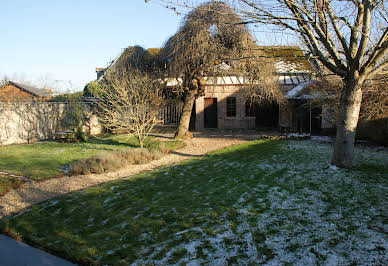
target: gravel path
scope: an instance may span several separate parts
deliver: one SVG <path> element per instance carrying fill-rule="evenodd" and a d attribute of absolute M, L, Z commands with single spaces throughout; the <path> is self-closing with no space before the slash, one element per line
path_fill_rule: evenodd
<path fill-rule="evenodd" d="M 255 139 L 259 136 L 252 135 L 218 136 L 201 136 L 185 141 L 187 145 L 183 148 L 169 154 L 160 159 L 147 164 L 140 165 L 136 165 L 111 173 L 83 175 L 79 176 L 67 176 L 34 183 L 24 184 L 19 188 L 9 192 L 0 198 L 0 219 L 5 216 L 15 214 L 40 202 L 52 198 L 62 196 L 70 192 L 86 188 L 87 187 L 96 185 L 113 180 L 133 175 L 143 171 L 154 169 L 163 166 L 170 165 L 183 160 L 198 156 L 201 156 L 211 151 L 219 149 L 228 146 L 242 143 L 250 139 Z"/>

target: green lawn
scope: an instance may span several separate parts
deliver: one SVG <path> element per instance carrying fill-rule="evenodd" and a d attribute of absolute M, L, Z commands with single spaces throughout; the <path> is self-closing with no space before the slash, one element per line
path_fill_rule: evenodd
<path fill-rule="evenodd" d="M 205 157 L 188 160 L 179 164 L 108 183 L 45 202 L 15 217 L 4 218 L 0 222 L 1 229 L 8 234 L 77 262 L 97 262 L 101 264 L 134 264 L 138 265 L 165 264 L 269 264 L 273 265 L 286 264 L 310 265 L 315 264 L 350 264 L 383 265 L 388 263 L 387 241 L 388 203 L 388 151 L 365 148 L 356 148 L 355 160 L 359 165 L 353 169 L 339 169 L 328 164 L 331 152 L 329 145 L 311 141 L 255 141 L 217 151 Z"/>
<path fill-rule="evenodd" d="M 5 146 L 0 147 L 0 171 L 6 171 L 14 174 L 26 176 L 36 180 L 42 180 L 47 178 L 64 174 L 63 167 L 77 160 L 90 157 L 101 151 L 111 151 L 126 148 L 133 148 L 138 147 L 135 137 L 128 138 L 124 135 L 111 135 L 106 137 L 96 138 L 90 138 L 88 142 L 69 143 L 51 142 L 44 142 L 32 144 L 25 144 Z M 147 140 L 145 147 L 156 147 L 160 142 Z"/>
<path fill-rule="evenodd" d="M 44 142 L 32 144 L 25 144 L 5 146 L 0 147 L 0 172 L 3 171 L 17 175 L 21 175 L 29 178 L 38 181 L 57 176 L 63 175 L 68 165 L 77 160 L 91 157 L 99 152 L 106 151 L 111 151 L 128 148 L 134 148 L 138 147 L 136 139 L 133 136 L 128 138 L 126 135 L 108 135 L 108 136 L 96 138 L 90 138 L 88 142 L 69 143 L 51 142 Z M 0 194 L 3 193 L 13 187 L 17 186 L 20 182 L 2 177 L 0 175 Z M 159 141 L 154 141 L 149 138 L 146 142 L 145 148 L 156 148 L 160 143 Z M 167 143 L 168 148 L 174 148 L 183 143 L 172 141 Z"/>

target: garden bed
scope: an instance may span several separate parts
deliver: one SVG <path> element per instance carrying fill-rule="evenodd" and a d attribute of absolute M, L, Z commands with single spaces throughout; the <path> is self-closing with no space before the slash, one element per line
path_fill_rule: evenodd
<path fill-rule="evenodd" d="M 70 165 L 77 161 L 89 158 L 103 152 L 107 153 L 119 150 L 132 149 L 138 147 L 136 139 L 127 135 L 110 135 L 91 138 L 86 142 L 71 143 L 49 142 L 43 142 L 31 144 L 24 144 L 4 146 L 0 146 L 0 172 L 9 172 L 16 176 L 22 176 L 33 181 L 40 181 L 69 174 L 69 169 Z M 0 175 L 0 194 L 3 194 L 13 188 L 18 187 L 22 182 L 18 182 L 19 178 L 8 178 Z M 155 149 L 162 143 L 158 140 L 152 140 L 150 137 L 146 142 L 146 148 Z M 165 144 L 166 149 L 174 149 L 181 146 L 181 142 L 172 141 Z"/>

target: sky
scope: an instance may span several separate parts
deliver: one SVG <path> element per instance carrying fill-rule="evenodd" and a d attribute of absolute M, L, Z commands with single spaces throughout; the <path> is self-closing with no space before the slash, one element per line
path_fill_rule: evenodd
<path fill-rule="evenodd" d="M 1 23 L 0 62 L 0 78 L 5 75 L 11 79 L 25 80 L 40 85 L 47 79 L 52 86 L 65 90 L 81 90 L 86 83 L 96 78 L 95 67 L 106 67 L 110 61 L 116 58 L 124 48 L 133 45 L 139 45 L 145 48 L 161 47 L 168 37 L 174 34 L 180 24 L 182 17 L 177 15 L 172 11 L 163 7 L 155 1 L 145 4 L 144 0 L 68 0 L 64 1 L 56 0 L 2 0 L 0 5 L 2 10 Z"/>
<path fill-rule="evenodd" d="M 12 0 L 1 0 L 0 7 L 2 12 L 1 19 L 0 66 L 0 79 L 6 75 L 10 80 L 29 82 L 39 87 L 48 86 L 60 91 L 71 91 L 82 90 L 86 83 L 96 78 L 95 67 L 105 67 L 120 54 L 124 48 L 134 45 L 139 45 L 145 48 L 161 47 L 166 40 L 176 32 L 183 18 L 171 10 L 162 6 L 158 0 L 150 0 L 147 5 L 144 0 Z M 272 34 L 264 35 L 258 30 L 253 27 L 260 44 L 275 44 Z"/>

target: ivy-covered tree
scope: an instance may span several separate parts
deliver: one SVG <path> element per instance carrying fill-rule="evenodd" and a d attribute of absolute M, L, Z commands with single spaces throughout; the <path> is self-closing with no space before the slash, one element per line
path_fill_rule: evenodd
<path fill-rule="evenodd" d="M 181 80 L 180 90 L 183 94 L 184 105 L 176 135 L 177 138 L 185 137 L 188 131 L 191 114 L 195 98 L 204 94 L 207 81 L 223 75 L 230 75 L 230 73 L 237 73 L 244 76 L 254 90 L 253 95 L 270 99 L 280 99 L 282 95 L 272 79 L 274 67 L 269 60 L 264 61 L 255 56 L 257 52 L 255 42 L 241 19 L 226 5 L 220 1 L 213 1 L 200 5 L 185 16 L 183 24 L 176 33 L 166 42 L 160 56 L 166 61 L 168 77 Z"/>

